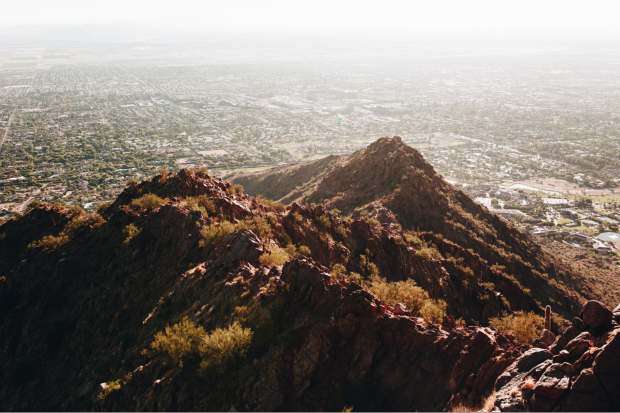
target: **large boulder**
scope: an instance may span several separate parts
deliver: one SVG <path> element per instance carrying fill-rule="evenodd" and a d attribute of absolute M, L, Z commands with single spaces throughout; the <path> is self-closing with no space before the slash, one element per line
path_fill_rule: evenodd
<path fill-rule="evenodd" d="M 592 300 L 585 303 L 579 316 L 592 330 L 604 331 L 608 330 L 612 323 L 613 313 L 602 303 L 596 300 Z"/>
<path fill-rule="evenodd" d="M 549 349 L 553 355 L 557 355 L 567 344 L 581 333 L 579 329 L 573 326 L 567 328 L 564 332 Z"/>
<path fill-rule="evenodd" d="M 566 368 L 563 364 L 556 363 L 550 365 L 540 378 L 534 387 L 534 395 L 530 401 L 532 411 L 549 411 L 570 387 L 570 377 L 567 373 Z"/>
<path fill-rule="evenodd" d="M 599 380 L 591 369 L 584 369 L 580 374 L 572 385 L 571 390 L 566 399 L 562 407 L 562 411 L 607 411 L 609 407 L 607 402 L 607 398 Z"/>
<path fill-rule="evenodd" d="M 598 377 L 614 403 L 620 404 L 620 334 L 616 333 L 620 330 L 616 330 L 612 339 L 605 345 L 595 359 L 594 364 L 592 369 Z"/>

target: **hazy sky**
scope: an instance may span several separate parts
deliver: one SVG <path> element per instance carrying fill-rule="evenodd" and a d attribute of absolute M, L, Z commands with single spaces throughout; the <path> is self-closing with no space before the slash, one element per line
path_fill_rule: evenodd
<path fill-rule="evenodd" d="M 601 35 L 618 36 L 620 32 L 620 1 L 546 1 L 511 1 L 505 0 L 483 1 L 445 1 L 429 0 L 419 1 L 375 0 L 371 1 L 351 0 L 272 1 L 247 0 L 53 0 L 3 1 L 0 17 L 0 27 L 23 25 L 129 22 L 202 31 L 277 32 L 281 31 L 366 33 L 419 32 L 461 33 L 467 31 L 501 31 L 520 35 L 540 33 L 554 35 Z"/>

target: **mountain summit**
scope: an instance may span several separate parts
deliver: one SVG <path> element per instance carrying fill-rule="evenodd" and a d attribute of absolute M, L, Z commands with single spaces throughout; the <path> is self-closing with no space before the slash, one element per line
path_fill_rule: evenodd
<path fill-rule="evenodd" d="M 289 168 L 287 188 L 302 193 L 290 206 L 243 193 L 242 188 L 200 171 L 183 170 L 176 174 L 159 175 L 127 187 L 114 203 L 94 214 L 58 205 L 31 205 L 29 212 L 0 226 L 0 405 L 6 411 L 43 410 L 254 411 L 293 410 L 435 410 L 484 407 L 519 408 L 525 403 L 549 411 L 561 403 L 574 409 L 594 399 L 609 409 L 616 406 L 617 313 L 592 300 L 583 306 L 567 286 L 579 277 L 563 273 L 562 264 L 543 251 L 536 243 L 444 181 L 420 155 L 397 138 L 383 138 L 351 156 Z M 559 315 L 550 327 L 559 337 L 547 330 L 531 345 L 519 335 L 487 328 L 490 318 L 520 310 L 541 314 L 549 302 Z M 256 184 L 286 179 L 281 169 L 263 174 Z M 511 389 L 517 385 L 524 396 L 532 379 L 536 384 L 523 400 Z M 565 319 L 578 315 L 567 330 L 561 327 Z M 320 178 L 310 172 L 319 165 L 324 165 Z M 570 383 L 584 385 L 566 392 Z"/>

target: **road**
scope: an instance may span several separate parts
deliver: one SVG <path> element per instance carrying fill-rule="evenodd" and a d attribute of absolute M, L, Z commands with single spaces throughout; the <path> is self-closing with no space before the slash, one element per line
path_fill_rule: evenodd
<path fill-rule="evenodd" d="M 13 120 L 14 115 L 17 110 L 18 109 L 14 109 L 14 110 L 9 118 L 5 132 L 3 136 L 2 142 L 0 142 L 0 156 L 2 155 L 3 147 L 6 140 L 8 136 L 12 120 Z"/>

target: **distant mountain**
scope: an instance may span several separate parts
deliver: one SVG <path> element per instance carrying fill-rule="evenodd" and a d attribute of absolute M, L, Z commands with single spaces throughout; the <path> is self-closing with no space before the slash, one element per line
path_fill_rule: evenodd
<path fill-rule="evenodd" d="M 399 138 L 384 138 L 347 158 L 333 157 L 312 163 L 262 172 L 253 187 L 247 175 L 234 178 L 277 199 L 303 199 L 289 206 L 240 193 L 240 187 L 196 171 L 184 170 L 128 186 L 112 205 L 92 215 L 54 205 L 34 205 L 26 214 L 0 225 L 0 405 L 5 411 L 48 410 L 247 411 L 438 410 L 490 406 L 520 408 L 521 399 L 512 390 L 511 379 L 525 389 L 528 370 L 546 363 L 534 377 L 534 406 L 547 410 L 572 400 L 560 388 L 590 368 L 605 386 L 618 378 L 595 360 L 615 359 L 616 314 L 591 303 L 555 343 L 549 331 L 531 346 L 487 327 L 489 318 L 521 309 L 544 314 L 541 306 L 551 302 L 554 312 L 570 319 L 583 308 L 569 286 L 579 275 L 562 273 L 563 267 L 527 236 L 476 204 L 441 178 L 417 151 L 403 144 Z M 613 409 L 617 391 L 598 384 L 595 400 Z M 560 316 L 551 327 L 558 333 Z M 551 380 L 561 373 L 566 380 Z"/>

